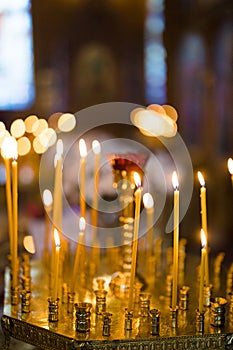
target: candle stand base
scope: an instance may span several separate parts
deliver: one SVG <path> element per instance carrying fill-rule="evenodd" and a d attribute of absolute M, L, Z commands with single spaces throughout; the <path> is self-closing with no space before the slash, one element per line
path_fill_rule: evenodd
<path fill-rule="evenodd" d="M 208 318 L 197 312 L 195 306 L 199 303 L 195 291 L 196 285 L 190 284 L 189 306 L 188 310 L 169 310 L 169 300 L 166 296 L 165 276 L 162 282 L 154 285 L 153 289 L 147 291 L 151 294 L 150 303 L 150 309 L 143 304 L 142 314 L 128 313 L 125 309 L 128 303 L 127 298 L 120 298 L 114 294 L 109 285 L 105 284 L 104 288 L 108 291 L 106 307 L 106 313 L 99 315 L 95 313 L 96 296 L 93 289 L 87 290 L 82 297 L 77 292 L 76 317 L 67 312 L 67 304 L 62 302 L 59 306 L 59 317 L 57 321 L 54 319 L 58 310 L 58 304 L 52 304 L 52 322 L 48 316 L 48 301 L 49 291 L 48 284 L 40 282 L 46 279 L 47 271 L 41 262 L 33 260 L 31 268 L 32 276 L 34 276 L 31 292 L 30 312 L 26 313 L 22 311 L 20 300 L 17 305 L 11 305 L 11 297 L 9 269 L 6 269 L 5 278 L 5 295 L 3 315 L 1 321 L 2 329 L 5 336 L 4 350 L 9 348 L 11 337 L 46 350 L 64 349 L 68 350 L 81 349 L 111 349 L 122 350 L 126 349 L 143 350 L 149 349 L 154 350 L 173 350 L 184 349 L 195 350 L 199 349 L 218 350 L 233 350 L 233 323 L 226 309 L 224 327 L 214 327 Z M 222 308 L 222 299 L 214 299 L 220 303 Z M 171 328 L 171 315 L 173 324 L 175 328 Z M 215 304 L 215 312 L 219 312 Z M 104 274 L 97 276 L 103 278 Z M 202 326 L 205 321 L 205 327 Z"/>

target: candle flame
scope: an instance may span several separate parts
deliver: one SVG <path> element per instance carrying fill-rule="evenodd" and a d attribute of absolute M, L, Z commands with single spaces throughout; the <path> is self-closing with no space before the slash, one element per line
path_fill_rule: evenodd
<path fill-rule="evenodd" d="M 143 199 L 144 207 L 147 209 L 153 208 L 154 205 L 154 201 L 152 195 L 150 193 L 146 193 L 143 195 Z"/>
<path fill-rule="evenodd" d="M 228 168 L 230 175 L 233 175 L 233 159 L 231 158 L 229 158 L 228 161 Z"/>
<path fill-rule="evenodd" d="M 63 142 L 60 138 L 57 142 L 56 147 L 56 151 L 58 155 L 58 156 L 62 156 L 63 152 Z"/>
<path fill-rule="evenodd" d="M 79 142 L 79 149 L 81 158 L 85 158 L 87 154 L 87 150 L 85 141 L 84 139 L 80 139 Z"/>
<path fill-rule="evenodd" d="M 178 189 L 179 185 L 178 178 L 176 171 L 174 171 L 172 175 L 172 182 L 174 189 Z"/>
<path fill-rule="evenodd" d="M 51 191 L 47 189 L 46 188 L 43 192 L 43 202 L 46 207 L 48 207 L 52 205 L 53 201 L 53 199 Z"/>
<path fill-rule="evenodd" d="M 199 170 L 198 173 L 197 173 L 199 181 L 201 186 L 204 187 L 205 185 L 205 181 L 203 176 L 201 172 Z"/>
<path fill-rule="evenodd" d="M 94 140 L 92 143 L 92 149 L 95 155 L 96 154 L 100 154 L 101 150 L 101 148 L 100 144 L 98 140 Z"/>
<path fill-rule="evenodd" d="M 207 241 L 205 232 L 202 228 L 201 230 L 201 242 L 202 248 L 205 248 L 207 244 Z"/>
<path fill-rule="evenodd" d="M 54 239 L 56 247 L 60 247 L 60 239 L 59 234 L 57 229 L 55 227 L 54 232 Z"/>
<path fill-rule="evenodd" d="M 79 223 L 79 227 L 80 231 L 84 231 L 85 230 L 86 222 L 84 217 L 80 217 Z"/>
<path fill-rule="evenodd" d="M 16 139 L 14 137 L 10 136 L 8 137 L 7 137 L 3 140 L 1 152 L 3 158 L 5 159 L 9 159 L 11 158 L 15 160 L 18 158 L 17 143 Z"/>
<path fill-rule="evenodd" d="M 139 187 L 141 186 L 141 180 L 140 175 L 136 172 L 134 172 L 134 181 L 136 186 Z"/>

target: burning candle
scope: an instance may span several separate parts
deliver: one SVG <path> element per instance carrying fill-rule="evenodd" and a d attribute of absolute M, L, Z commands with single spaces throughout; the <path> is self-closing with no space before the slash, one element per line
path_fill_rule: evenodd
<path fill-rule="evenodd" d="M 4 160 L 5 165 L 6 177 L 6 200 L 7 204 L 8 222 L 9 239 L 10 245 L 10 254 L 12 257 L 13 251 L 13 221 L 12 204 L 12 200 L 11 179 L 11 166 L 10 162 L 12 157 L 12 143 L 14 142 L 14 138 L 12 137 L 6 137 L 2 143 L 1 154 Z"/>
<path fill-rule="evenodd" d="M 93 242 L 95 245 L 96 241 L 96 230 L 98 223 L 98 214 L 97 216 L 98 210 L 98 192 L 99 178 L 100 158 L 101 147 L 99 141 L 95 140 L 92 143 L 92 148 L 94 155 L 94 190 L 92 208 L 92 216 L 93 236 Z"/>
<path fill-rule="evenodd" d="M 207 242 L 205 233 L 203 229 L 201 229 L 201 241 L 202 247 L 201 252 L 201 256 L 200 275 L 200 281 L 199 300 L 199 311 L 200 313 L 203 312 L 203 296 L 204 290 L 205 272 L 206 255 L 207 251 L 206 250 Z"/>
<path fill-rule="evenodd" d="M 47 189 L 46 188 L 43 192 L 43 201 L 45 209 L 45 225 L 44 248 L 45 256 L 46 260 L 48 258 L 49 244 L 50 226 L 50 216 L 52 209 L 53 200 L 51 191 Z"/>
<path fill-rule="evenodd" d="M 75 291 L 75 286 L 77 278 L 78 269 L 81 256 L 82 246 L 84 243 L 84 238 L 85 224 L 86 226 L 85 219 L 82 217 L 81 216 L 79 223 L 79 233 L 78 242 L 77 242 L 75 258 L 73 272 L 71 284 L 71 293 L 74 293 Z"/>
<path fill-rule="evenodd" d="M 54 300 L 56 300 L 58 296 L 58 287 L 59 269 L 59 265 L 60 247 L 60 239 L 59 234 L 56 228 L 54 230 L 54 234 L 55 250 L 55 260 L 54 281 Z"/>
<path fill-rule="evenodd" d="M 229 158 L 228 161 L 228 169 L 231 176 L 231 177 L 232 187 L 233 185 L 233 159 L 231 158 Z"/>
<path fill-rule="evenodd" d="M 206 200 L 206 190 L 204 177 L 200 171 L 198 171 L 198 178 L 201 186 L 200 190 L 201 208 L 201 224 L 206 236 L 206 240 L 208 241 L 207 221 L 207 217 Z M 206 285 L 209 285 L 209 273 L 208 254 L 208 247 L 206 247 L 206 253 L 205 272 L 205 277 Z"/>
<path fill-rule="evenodd" d="M 86 207 L 85 196 L 86 190 L 85 192 L 86 178 L 86 157 L 87 153 L 86 144 L 84 139 L 80 139 L 79 143 L 80 159 L 80 217 L 84 217 L 85 219 L 86 211 Z"/>
<path fill-rule="evenodd" d="M 149 249 L 149 256 L 152 256 L 153 254 L 153 232 L 154 214 L 154 201 L 152 195 L 149 193 L 145 193 L 143 196 L 143 200 L 144 206 L 146 210 L 147 231 L 147 249 Z"/>
<path fill-rule="evenodd" d="M 138 239 L 139 227 L 140 215 L 141 197 L 142 189 L 141 184 L 141 180 L 139 175 L 136 171 L 134 174 L 134 178 L 135 184 L 137 188 L 134 194 L 135 200 L 135 206 L 134 227 L 133 237 L 132 250 L 132 258 L 130 280 L 129 292 L 128 307 L 128 312 L 132 311 L 134 286 L 136 267 L 137 253 Z"/>
<path fill-rule="evenodd" d="M 56 153 L 54 159 L 55 175 L 54 179 L 53 206 L 53 225 L 57 228 L 61 229 L 62 221 L 62 161 L 63 147 L 63 143 L 61 139 L 60 138 L 57 142 L 56 149 Z"/>
<path fill-rule="evenodd" d="M 174 230 L 173 235 L 174 233 L 173 242 L 173 275 L 172 296 L 172 309 L 175 310 L 177 305 L 177 298 L 178 278 L 178 263 L 179 243 L 179 192 L 178 188 L 179 186 L 177 174 L 174 170 L 172 177 L 172 182 L 174 189 Z"/>
<path fill-rule="evenodd" d="M 13 242 L 12 249 L 13 247 L 12 264 L 12 282 L 13 287 L 16 287 L 18 283 L 17 281 L 18 277 L 18 167 L 17 160 L 18 156 L 17 149 L 17 144 L 16 147 L 13 157 L 12 166 L 12 183 L 13 203 Z"/>

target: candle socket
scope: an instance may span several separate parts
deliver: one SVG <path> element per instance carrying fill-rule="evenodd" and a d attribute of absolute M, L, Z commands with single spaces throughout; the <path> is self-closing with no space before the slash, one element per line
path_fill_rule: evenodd
<path fill-rule="evenodd" d="M 106 299 L 107 291 L 102 289 L 100 290 L 96 290 L 94 291 L 96 298 L 96 314 L 101 314 L 106 312 Z"/>
<path fill-rule="evenodd" d="M 174 329 L 175 328 L 177 328 L 178 324 L 178 308 L 177 306 L 174 310 L 171 306 L 170 308 L 170 327 Z"/>
<path fill-rule="evenodd" d="M 15 286 L 17 287 L 11 287 L 11 305 L 18 305 L 19 301 L 19 286 Z"/>
<path fill-rule="evenodd" d="M 152 309 L 151 311 L 150 309 L 151 321 L 151 334 L 154 335 L 159 335 L 160 327 L 160 311 L 157 309 Z"/>
<path fill-rule="evenodd" d="M 104 290 L 105 285 L 105 281 L 106 282 L 104 278 L 97 278 L 96 281 L 98 290 Z"/>
<path fill-rule="evenodd" d="M 188 310 L 189 294 L 189 290 L 191 289 L 187 286 L 183 286 L 180 288 L 179 299 L 179 308 L 182 310 Z"/>
<path fill-rule="evenodd" d="M 59 298 L 56 299 L 56 300 L 53 298 L 48 298 L 49 307 L 48 308 L 49 312 L 48 313 L 48 321 L 51 322 L 57 322 L 58 320 L 59 303 Z"/>
<path fill-rule="evenodd" d="M 210 324 L 215 327 L 224 327 L 225 323 L 225 307 L 227 303 L 227 300 L 224 298 L 220 297 L 210 298 L 211 309 L 210 307 L 211 314 L 210 312 Z"/>
<path fill-rule="evenodd" d="M 68 293 L 67 306 L 67 313 L 69 314 L 73 314 L 74 310 L 74 305 L 75 293 L 70 292 Z"/>
<path fill-rule="evenodd" d="M 204 306 L 209 307 L 210 305 L 210 301 L 213 287 L 211 283 L 210 285 L 204 286 L 203 304 Z"/>
<path fill-rule="evenodd" d="M 103 328 L 102 335 L 105 336 L 110 336 L 111 322 L 111 318 L 112 314 L 108 312 L 103 314 Z"/>
<path fill-rule="evenodd" d="M 140 293 L 139 298 L 140 296 L 140 316 L 143 317 L 148 317 L 150 313 L 150 302 L 151 294 L 149 293 Z"/>
<path fill-rule="evenodd" d="M 196 333 L 199 334 L 203 334 L 204 332 L 204 316 L 205 312 L 200 312 L 197 308 L 196 313 Z"/>
<path fill-rule="evenodd" d="M 83 333 L 91 331 L 90 330 L 91 322 L 90 320 L 92 304 L 91 303 L 81 302 L 75 304 L 76 314 L 76 328 L 77 332 Z"/>
<path fill-rule="evenodd" d="M 125 330 L 132 330 L 133 313 L 132 311 L 127 311 L 129 310 L 125 309 L 125 321 L 124 326 Z"/>
<path fill-rule="evenodd" d="M 27 290 L 22 290 L 21 293 L 21 309 L 22 313 L 28 313 L 30 312 L 31 298 L 31 291 Z"/>

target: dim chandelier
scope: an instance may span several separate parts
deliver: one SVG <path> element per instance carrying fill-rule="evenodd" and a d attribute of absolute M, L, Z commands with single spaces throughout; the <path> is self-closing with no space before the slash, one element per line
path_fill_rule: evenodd
<path fill-rule="evenodd" d="M 200 185 L 200 238 L 201 246 L 200 257 L 186 256 L 186 239 L 180 238 L 179 232 L 181 195 L 179 173 L 174 170 L 171 177 L 171 186 L 173 190 L 173 246 L 164 251 L 162 247 L 162 237 L 155 236 L 154 227 L 155 206 L 154 193 L 142 193 L 146 172 L 145 167 L 149 156 L 143 152 L 108 152 L 104 155 L 112 171 L 112 186 L 117 192 L 119 206 L 117 224 L 118 244 L 111 238 L 107 250 L 101 247 L 101 232 L 99 225 L 99 183 L 101 175 L 100 157 L 102 152 L 101 142 L 96 139 L 92 141 L 93 167 L 93 185 L 91 209 L 87 205 L 86 190 L 88 186 L 86 171 L 88 164 L 86 140 L 80 137 L 75 144 L 79 152 L 79 213 L 76 225 L 77 236 L 73 239 L 74 249 L 70 249 L 70 241 L 63 229 L 63 196 L 64 146 L 61 138 L 57 139 L 57 133 L 71 134 L 76 126 L 76 117 L 71 113 L 55 114 L 49 123 L 44 119 L 31 115 L 24 120 L 18 119 L 11 124 L 10 133 L 0 121 L 0 139 L 1 155 L 4 161 L 6 177 L 6 199 L 8 219 L 9 247 L 9 264 L 5 272 L 5 295 L 3 315 L 1 321 L 5 339 L 4 349 L 9 348 L 11 337 L 44 349 L 148 349 L 152 350 L 181 349 L 233 349 L 233 262 L 225 275 L 221 275 L 221 264 L 225 253 L 218 253 L 212 265 L 209 255 L 206 191 L 205 178 L 200 170 L 197 175 Z M 24 236 L 24 252 L 19 255 L 18 220 L 18 159 L 34 152 L 42 156 L 50 149 L 54 159 L 53 193 L 47 188 L 43 189 L 44 221 L 44 236 L 43 257 L 39 259 L 29 258 L 35 251 L 33 236 Z M 129 118 L 132 124 L 146 137 L 173 138 L 177 132 L 177 112 L 173 106 L 153 104 L 145 108 L 138 107 L 131 110 Z M 229 158 L 228 168 L 233 185 L 233 160 Z M 141 225 L 146 235 L 139 235 Z M 197 268 L 196 279 L 191 271 Z M 142 221 L 142 212 L 146 217 Z"/>

